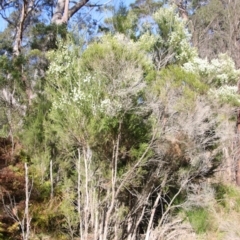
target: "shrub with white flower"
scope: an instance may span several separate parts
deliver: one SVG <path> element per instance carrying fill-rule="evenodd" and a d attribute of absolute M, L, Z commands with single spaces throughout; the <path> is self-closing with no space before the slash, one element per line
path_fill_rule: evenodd
<path fill-rule="evenodd" d="M 197 56 L 197 52 L 195 48 L 191 46 L 191 35 L 186 27 L 186 21 L 180 17 L 176 14 L 177 10 L 177 6 L 174 4 L 166 8 L 161 8 L 155 13 L 153 17 L 156 22 L 158 26 L 159 36 L 159 40 L 160 46 L 157 47 L 160 49 L 165 49 L 169 54 L 173 54 L 175 61 L 182 63 L 188 61 L 193 58 Z"/>
<path fill-rule="evenodd" d="M 53 99 L 53 108 L 62 110 L 68 106 L 66 105 L 76 105 L 76 107 L 80 108 L 85 105 L 87 104 L 89 105 L 96 106 L 96 105 L 95 101 L 98 96 L 98 94 L 92 94 L 91 91 L 86 91 L 86 89 L 90 89 L 91 85 L 92 84 L 97 82 L 97 80 L 95 76 L 90 74 L 81 74 L 81 73 L 74 75 L 78 77 L 72 84 L 71 83 L 67 92 L 66 89 L 61 89 L 64 91 L 59 90 L 58 98 Z M 71 81 L 69 78 L 69 82 Z M 92 96 L 95 95 L 95 97 Z"/>
<path fill-rule="evenodd" d="M 72 110 L 90 117 L 91 115 L 96 116 L 96 115 L 110 117 L 115 117 L 122 112 L 130 111 L 136 104 L 136 100 L 138 93 L 142 91 L 146 85 L 144 79 L 147 75 L 144 71 L 151 71 L 152 63 L 148 56 L 144 55 L 144 52 L 139 45 L 120 33 L 113 36 L 105 35 L 101 40 L 90 45 L 85 50 L 82 55 L 75 53 L 73 47 L 69 44 L 70 47 L 60 46 L 57 54 L 54 52 L 49 53 L 49 57 L 52 61 L 48 71 L 48 77 L 53 88 L 51 88 L 52 101 L 52 110 L 68 114 Z M 71 61 L 65 65 L 64 61 L 70 57 Z"/>
<path fill-rule="evenodd" d="M 148 32 L 144 33 L 144 34 L 140 36 L 139 41 L 137 43 L 141 49 L 145 50 L 146 51 L 151 51 L 157 43 L 163 44 L 163 39 L 160 38 L 162 37 L 155 35 L 151 34 Z"/>
<path fill-rule="evenodd" d="M 201 76 L 205 82 L 218 86 L 220 86 L 226 84 L 235 84 L 237 81 L 240 75 L 240 70 L 236 69 L 234 61 L 226 54 L 220 54 L 218 58 L 208 61 L 208 59 L 202 59 L 198 57 L 194 57 L 191 61 L 188 62 L 183 64 L 183 69 L 187 71 L 187 72 L 191 72 L 197 74 Z"/>
<path fill-rule="evenodd" d="M 210 89 L 209 92 L 209 96 L 215 100 L 217 99 L 218 100 L 224 103 L 230 103 L 231 105 L 240 106 L 240 96 L 237 92 L 237 86 L 232 86 L 224 85 L 217 89 Z"/>
<path fill-rule="evenodd" d="M 115 99 L 112 102 L 109 98 L 105 98 L 107 99 L 102 100 L 99 107 L 100 112 L 104 113 L 109 116 L 114 116 L 123 109 L 123 107 L 121 103 Z"/>
<path fill-rule="evenodd" d="M 48 52 L 47 55 L 47 56 L 49 60 L 53 60 L 49 66 L 48 73 L 48 74 L 54 76 L 52 77 L 57 78 L 64 77 L 62 76 L 68 77 L 68 71 L 69 67 L 73 64 L 73 59 L 74 59 L 70 53 L 71 53 L 67 47 L 63 42 L 64 41 L 59 40 L 59 50 L 57 56 L 54 50 Z"/>

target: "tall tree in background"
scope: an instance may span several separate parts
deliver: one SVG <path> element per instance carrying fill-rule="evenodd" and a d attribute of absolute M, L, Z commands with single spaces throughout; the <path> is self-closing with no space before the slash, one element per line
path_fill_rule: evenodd
<path fill-rule="evenodd" d="M 193 45 L 199 49 L 199 53 L 202 58 L 207 57 L 210 59 L 217 57 L 221 53 L 227 52 L 234 60 L 238 69 L 240 66 L 240 34 L 239 36 L 240 24 L 239 14 L 240 8 L 240 1 L 236 0 L 227 1 L 225 0 L 212 0 L 208 2 L 210 3 L 204 5 L 197 9 L 195 13 L 191 18 L 193 26 Z"/>
<path fill-rule="evenodd" d="M 1 7 L 0 14 L 2 18 L 8 22 L 9 27 L 11 27 L 14 31 L 13 55 L 17 56 L 20 54 L 23 41 L 24 32 L 28 27 L 40 22 L 46 18 L 49 14 L 51 24 L 61 25 L 63 24 L 67 24 L 71 17 L 83 7 L 88 5 L 89 0 L 81 0 L 77 2 L 70 4 L 69 0 L 65 0 L 51 1 L 52 2 L 47 1 L 33 0 L 29 1 L 25 0 L 19 0 L 18 2 L 12 1 L 11 2 L 5 1 L 1 1 Z M 93 7 L 98 6 L 94 2 L 88 7 Z M 11 12 L 11 14 L 7 13 Z"/>
<path fill-rule="evenodd" d="M 54 23 L 60 25 L 64 23 L 67 23 L 70 18 L 78 11 L 90 1 L 88 0 L 80 0 L 80 1 L 75 3 L 72 7 L 70 7 L 69 2 L 69 0 L 58 0 L 56 5 L 54 13 L 52 19 L 52 23 Z"/>

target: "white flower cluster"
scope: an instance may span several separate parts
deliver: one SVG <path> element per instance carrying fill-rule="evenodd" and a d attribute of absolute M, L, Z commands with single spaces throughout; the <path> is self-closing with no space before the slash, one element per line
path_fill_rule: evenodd
<path fill-rule="evenodd" d="M 237 95 L 237 86 L 232 86 L 224 85 L 217 89 L 210 89 L 209 94 L 212 97 L 216 99 L 219 99 L 225 102 L 235 101 L 236 102 L 240 103 L 240 97 L 238 93 Z"/>
<path fill-rule="evenodd" d="M 74 101 L 73 102 L 81 104 L 82 101 L 86 100 L 86 94 L 78 88 L 76 87 L 75 86 L 70 94 L 70 101 Z"/>
<path fill-rule="evenodd" d="M 113 116 L 117 114 L 122 108 L 122 104 L 116 100 L 111 101 L 108 97 L 107 99 L 102 100 L 99 107 L 100 112 L 104 113 L 109 116 Z"/>
<path fill-rule="evenodd" d="M 195 57 L 190 61 L 184 64 L 183 65 L 183 69 L 188 72 L 192 72 L 208 78 L 211 82 L 215 82 L 218 84 L 227 84 L 236 83 L 240 75 L 240 71 L 235 69 L 235 65 L 232 59 L 226 54 L 220 54 L 218 58 L 211 60 L 210 62 L 206 59 L 202 59 L 198 57 Z"/>
<path fill-rule="evenodd" d="M 69 105 L 74 103 L 80 106 L 84 103 L 92 101 L 92 94 L 88 92 L 86 92 L 87 87 L 88 89 L 88 84 L 95 79 L 95 76 L 93 76 L 90 74 L 84 75 L 80 73 L 78 82 L 76 82 L 70 91 L 70 92 L 67 93 L 67 92 L 59 97 L 57 102 L 53 102 L 53 108 L 57 109 L 63 109 L 64 105 Z"/>
<path fill-rule="evenodd" d="M 189 41 L 187 39 L 183 39 L 179 42 L 178 46 L 179 50 L 180 50 L 178 55 L 176 55 L 176 59 L 178 59 L 180 61 L 184 61 L 188 60 L 188 61 L 194 58 L 197 54 L 197 50 L 195 48 L 191 47 Z"/>
<path fill-rule="evenodd" d="M 96 77 L 89 74 L 85 75 L 81 75 L 80 81 L 75 84 L 72 88 L 70 92 L 60 96 L 57 101 L 53 101 L 53 109 L 67 110 L 69 105 L 73 106 L 73 104 L 76 108 L 80 108 L 83 106 L 87 106 L 91 108 L 92 112 L 94 115 L 98 112 L 104 113 L 105 114 L 109 116 L 115 116 L 122 109 L 122 105 L 120 102 L 121 100 L 116 100 L 113 95 L 112 97 L 114 98 L 112 101 L 110 98 L 106 98 L 102 100 L 98 99 L 97 93 L 93 93 L 91 89 L 89 87 L 91 86 L 87 84 L 92 82 L 96 83 L 97 80 Z M 94 87 L 95 91 L 97 91 L 96 87 L 95 89 Z"/>
<path fill-rule="evenodd" d="M 55 109 L 64 109 L 65 105 L 68 104 L 69 104 L 69 98 L 65 95 L 63 96 L 61 96 L 58 100 L 54 100 L 52 103 L 52 108 Z"/>
<path fill-rule="evenodd" d="M 61 53 L 61 54 L 56 55 L 53 51 L 48 53 L 48 57 L 50 58 L 54 58 L 54 62 L 53 60 L 50 65 L 48 70 L 48 74 L 53 76 L 57 78 L 63 75 L 66 71 L 71 65 L 72 63 L 72 59 L 67 50 L 63 49 Z"/>
<path fill-rule="evenodd" d="M 159 38 L 155 35 L 151 34 L 148 32 L 142 35 L 141 36 L 138 42 L 136 43 L 139 45 L 140 49 L 144 49 L 146 51 L 150 51 L 154 46 L 157 42 L 162 44 L 163 43 L 163 39 L 159 37 Z"/>
<path fill-rule="evenodd" d="M 164 22 L 164 25 L 171 26 L 169 27 L 173 26 L 173 24 L 178 23 L 180 23 L 178 24 L 186 22 L 180 17 L 176 14 L 177 6 L 173 4 L 168 7 L 164 7 L 159 9 L 154 15 L 154 18 L 157 23 L 160 24 L 163 22 Z M 170 20 L 171 21 L 166 21 L 166 20 Z"/>
<path fill-rule="evenodd" d="M 160 33 L 160 35 L 165 34 L 165 39 L 167 36 L 167 41 L 166 41 L 162 44 L 166 46 L 170 49 L 173 49 L 175 54 L 175 58 L 180 61 L 186 61 L 196 56 L 197 56 L 197 52 L 195 48 L 191 46 L 190 42 L 191 38 L 191 35 L 185 26 L 186 22 L 176 14 L 177 8 L 175 5 L 171 5 L 170 7 L 166 8 L 161 8 L 154 14 L 154 18 L 159 27 Z M 167 30 L 169 32 L 163 32 Z"/>
<path fill-rule="evenodd" d="M 123 48 L 130 49 L 131 51 L 134 50 L 138 50 L 136 49 L 137 45 L 134 41 L 133 41 L 127 37 L 123 34 L 118 33 L 114 35 L 113 39 L 114 39 L 118 40 L 116 41 L 117 43 L 122 45 L 123 46 L 125 47 Z"/>

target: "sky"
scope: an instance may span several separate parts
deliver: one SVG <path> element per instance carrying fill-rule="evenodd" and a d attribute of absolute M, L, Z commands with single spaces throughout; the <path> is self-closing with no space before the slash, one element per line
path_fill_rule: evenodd
<path fill-rule="evenodd" d="M 114 6 L 119 6 L 120 2 L 124 2 L 126 6 L 128 6 L 132 3 L 136 1 L 134 0 L 90 0 L 89 3 L 106 4 L 114 4 Z M 0 16 L 0 31 L 3 31 L 6 27 L 7 26 L 7 22 L 3 19 Z M 99 18 L 105 17 L 103 16 L 97 15 L 99 16 L 95 16 Z M 11 12 L 12 11 L 8 10 L 7 14 L 10 14 Z"/>

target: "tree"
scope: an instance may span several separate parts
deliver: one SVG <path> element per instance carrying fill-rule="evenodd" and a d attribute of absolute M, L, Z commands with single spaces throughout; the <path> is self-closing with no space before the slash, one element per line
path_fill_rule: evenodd
<path fill-rule="evenodd" d="M 2 18 L 8 22 L 9 27 L 13 27 L 14 33 L 13 55 L 18 56 L 21 51 L 24 34 L 29 28 L 37 23 L 41 22 L 45 20 L 50 21 L 45 17 L 49 15 L 51 24 L 56 25 L 60 25 L 67 24 L 70 19 L 82 8 L 85 6 L 88 7 L 97 7 L 102 6 L 94 3 L 90 4 L 88 0 L 81 0 L 75 3 L 70 5 L 68 0 L 60 0 L 56 2 L 42 1 L 33 0 L 31 1 L 27 1 L 23 0 L 16 3 L 14 1 L 10 2 L 4 1 L 1 2 L 1 9 L 0 13 Z M 7 14 L 7 9 L 13 12 L 9 17 Z"/>
<path fill-rule="evenodd" d="M 208 57 L 210 59 L 215 58 L 218 54 L 227 52 L 234 60 L 238 69 L 240 65 L 239 58 L 239 38 L 238 34 L 239 28 L 238 14 L 240 6 L 239 1 L 229 1 L 211 0 L 209 3 L 202 6 L 191 16 L 193 27 L 193 45 L 199 49 L 199 53 L 202 58 Z"/>

